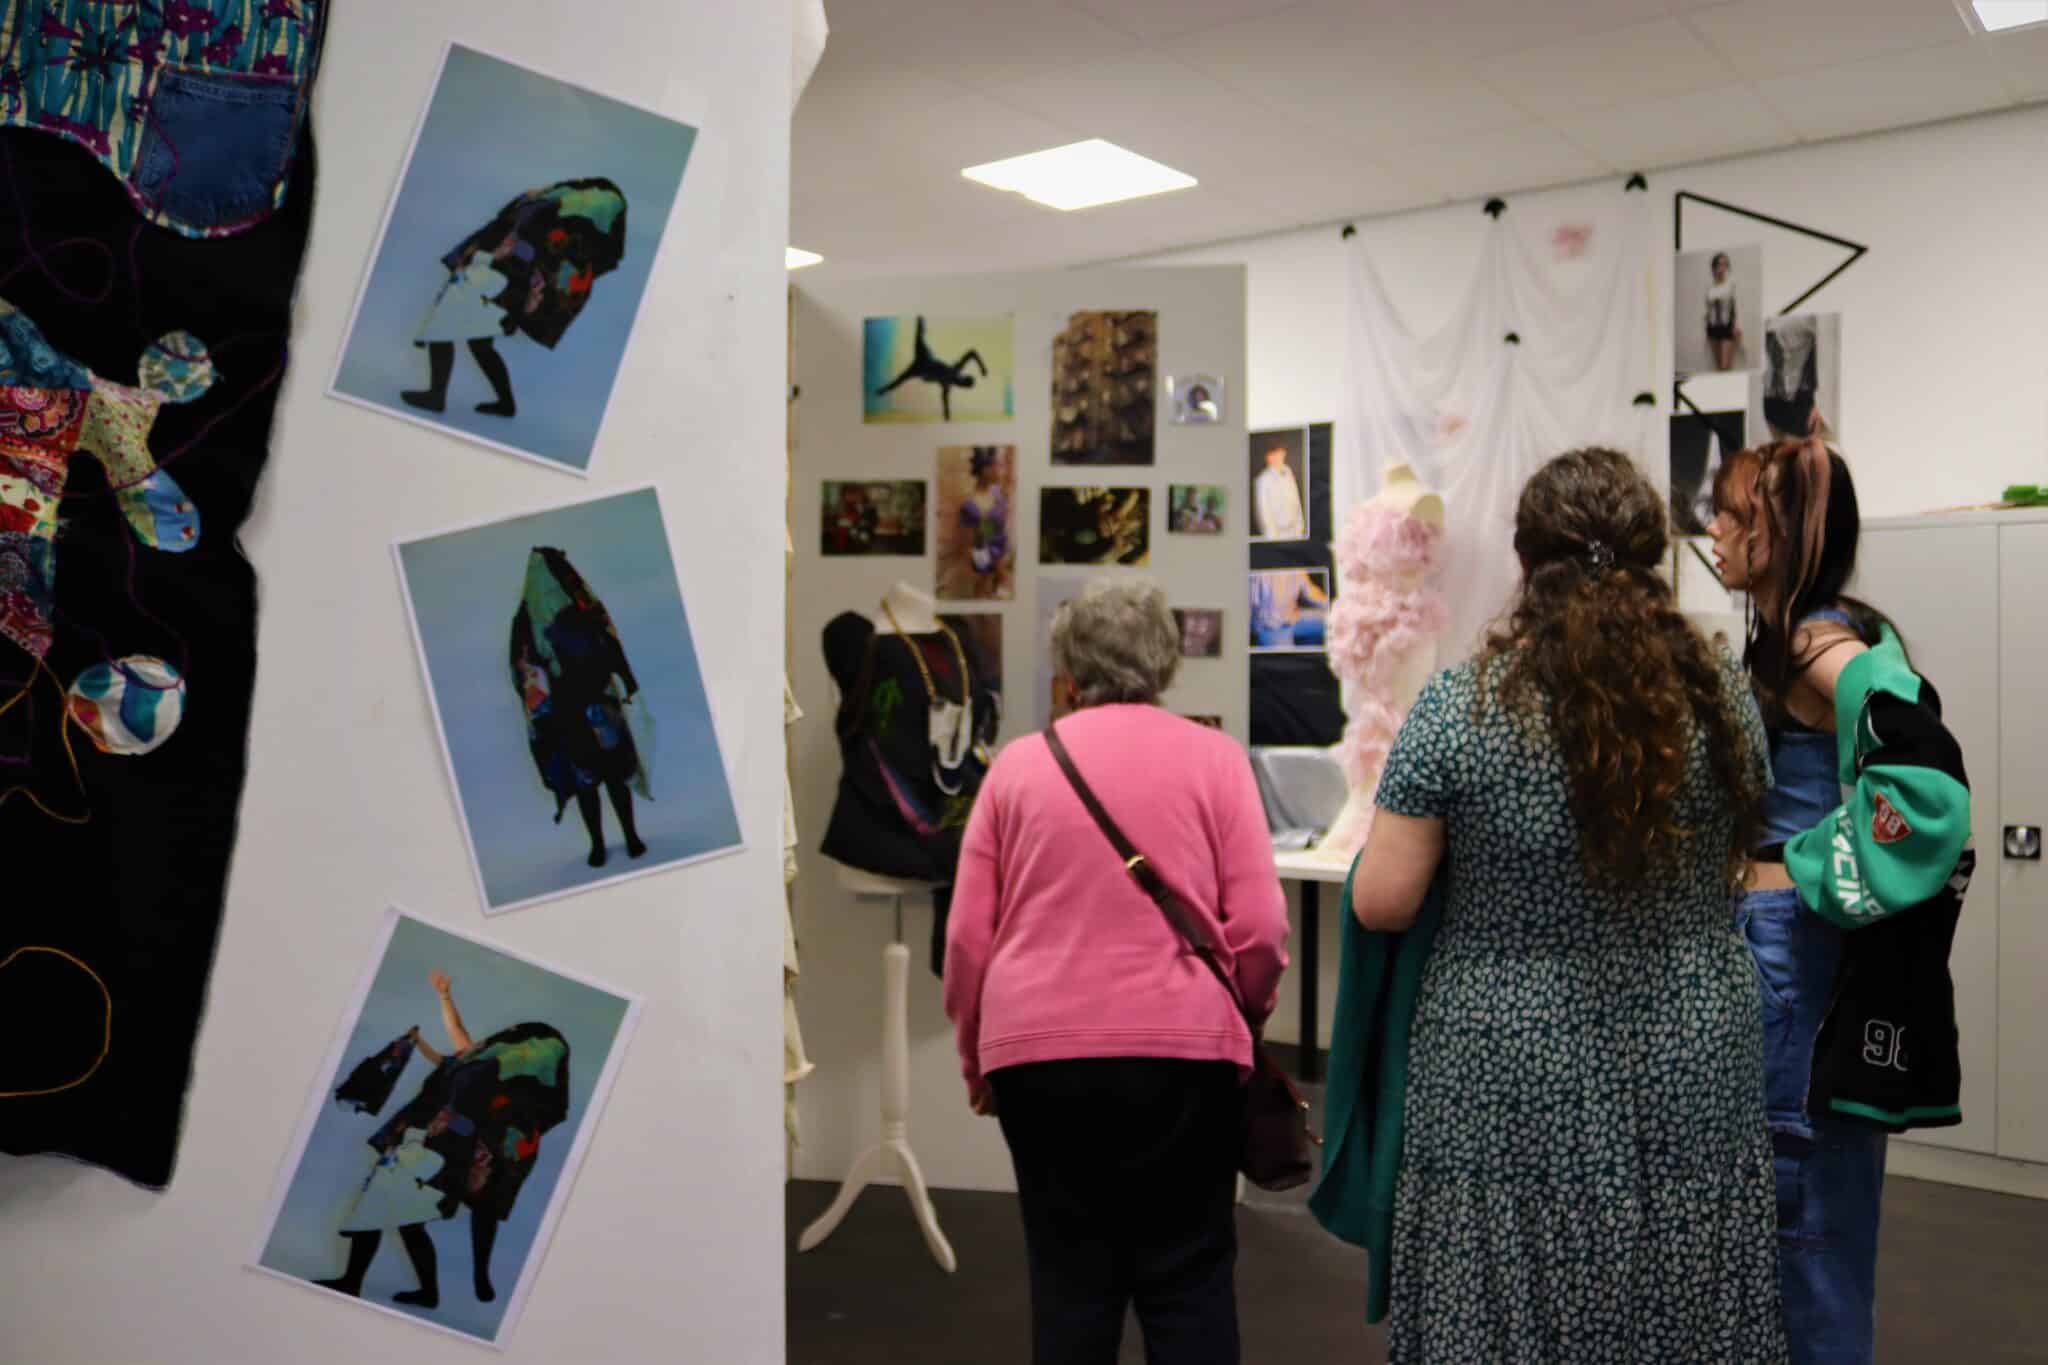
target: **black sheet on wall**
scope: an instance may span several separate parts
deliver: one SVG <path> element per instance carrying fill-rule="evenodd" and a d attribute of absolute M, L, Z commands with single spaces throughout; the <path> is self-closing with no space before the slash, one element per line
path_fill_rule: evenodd
<path fill-rule="evenodd" d="M 1326 653 L 1254 653 L 1250 659 L 1249 736 L 1251 745 L 1333 745 L 1340 739 L 1345 722 L 1338 683 L 1328 666 Z M 1333 592 L 1337 581 L 1331 544 L 1334 534 L 1330 465 L 1333 449 L 1333 423 L 1325 422 L 1308 426 L 1309 478 L 1308 499 L 1309 535 L 1305 541 L 1251 543 L 1250 569 L 1328 569 Z M 1242 494 L 1249 518 L 1250 492 L 1248 481 Z"/>

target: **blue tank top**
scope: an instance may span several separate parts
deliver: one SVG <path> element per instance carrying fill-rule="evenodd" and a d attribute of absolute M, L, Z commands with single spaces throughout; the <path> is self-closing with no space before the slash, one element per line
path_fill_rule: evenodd
<path fill-rule="evenodd" d="M 1817 730 L 1789 720 L 1785 727 L 1768 730 L 1769 749 L 1775 785 L 1764 797 L 1761 810 L 1762 827 L 1758 840 L 1759 847 L 1781 845 L 1819 823 L 1842 803 L 1836 737 L 1832 732 Z M 1852 625 L 1847 613 L 1830 607 L 1809 615 L 1801 624 L 1819 620 Z"/>

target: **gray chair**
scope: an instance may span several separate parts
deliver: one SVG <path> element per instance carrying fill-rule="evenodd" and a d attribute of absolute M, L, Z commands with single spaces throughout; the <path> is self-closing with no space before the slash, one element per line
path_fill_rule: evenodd
<path fill-rule="evenodd" d="M 1348 783 L 1332 749 L 1308 746 L 1271 746 L 1251 748 L 1252 761 L 1276 849 L 1289 850 L 1307 848 L 1336 821 L 1349 796 Z"/>

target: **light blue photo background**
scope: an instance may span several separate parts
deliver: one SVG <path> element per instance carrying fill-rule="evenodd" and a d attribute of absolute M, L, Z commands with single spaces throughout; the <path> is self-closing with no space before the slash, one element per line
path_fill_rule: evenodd
<path fill-rule="evenodd" d="M 738 845 L 741 835 L 655 491 L 644 489 L 410 542 L 399 549 L 413 613 L 429 667 L 430 683 L 489 908 L 494 910 Z M 554 799 L 541 782 L 528 748 L 524 710 L 509 677 L 508 652 L 512 618 L 520 603 L 528 556 L 536 546 L 559 547 L 606 606 L 641 689 L 638 701 L 655 723 L 653 755 L 644 752 L 655 800 L 633 798 L 637 824 L 649 852 L 629 861 L 610 801 L 604 801 L 604 830 L 611 856 L 603 869 L 587 866 L 588 840 L 575 803 L 553 824 Z"/>
<path fill-rule="evenodd" d="M 451 1048 L 427 974 L 436 969 L 447 972 L 464 1026 L 476 1042 L 517 1023 L 545 1022 L 560 1031 L 569 1044 L 570 1116 L 543 1136 L 535 1163 L 499 1233 L 490 1264 L 497 1299 L 485 1305 L 475 1299 L 468 1209 L 426 1226 L 437 1251 L 440 1305 L 431 1311 L 394 1304 L 391 1295 L 418 1287 L 414 1269 L 395 1232 L 386 1234 L 364 1281 L 363 1300 L 489 1340 L 496 1338 L 579 1133 L 595 1119 L 589 1105 L 629 1010 L 627 999 L 571 980 L 409 917 L 400 916 L 333 1075 L 322 1079 L 324 1100 L 258 1264 L 297 1279 L 337 1278 L 345 1267 L 347 1243 L 337 1230 L 370 1171 L 374 1156 L 367 1139 L 414 1097 L 433 1068 L 415 1052 L 383 1110 L 373 1117 L 332 1101 L 332 1093 L 355 1065 L 416 1025 L 438 1053 Z"/>
<path fill-rule="evenodd" d="M 400 186 L 335 378 L 336 391 L 395 412 L 510 447 L 577 471 L 587 471 L 605 407 L 697 133 L 691 127 L 456 45 L 452 46 Z M 477 414 L 474 405 L 493 396 L 466 347 L 458 344 L 445 413 L 432 415 L 402 404 L 399 392 L 427 387 L 427 352 L 412 341 L 448 276 L 440 258 L 526 190 L 593 175 L 616 182 L 627 202 L 625 253 L 618 268 L 594 281 L 588 302 L 551 352 L 520 333 L 496 341 L 510 374 L 519 413 L 511 419 Z"/>

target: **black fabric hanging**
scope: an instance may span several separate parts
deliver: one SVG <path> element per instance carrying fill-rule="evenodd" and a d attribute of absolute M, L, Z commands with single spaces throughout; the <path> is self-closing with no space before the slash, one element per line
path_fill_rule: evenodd
<path fill-rule="evenodd" d="M 297 147 L 277 209 L 224 237 L 188 236 L 144 219 L 125 186 L 82 145 L 30 128 L 0 130 L 0 297 L 46 341 L 61 374 L 89 376 L 95 403 L 165 378 L 165 349 L 151 345 L 180 332 L 204 344 L 213 380 L 203 393 L 163 403 L 140 427 L 149 457 L 175 475 L 176 503 L 150 509 L 194 529 L 177 553 L 137 541 L 136 489 L 113 482 L 91 427 L 63 473 L 61 529 L 47 551 L 55 569 L 46 653 L 0 639 L 0 680 L 22 701 L 0 716 L 1 787 L 17 793 L 0 803 L 0 854 L 17 878 L 0 923 L 0 960 L 35 966 L 40 976 L 0 971 L 0 994 L 38 1022 L 33 1033 L 14 1035 L 17 1053 L 105 1054 L 52 1087 L 34 1056 L 0 1057 L 0 1151 L 68 1154 L 152 1187 L 166 1185 L 173 1169 L 193 1051 L 215 950 L 244 783 L 256 655 L 256 578 L 237 541 L 264 467 L 291 337 L 293 293 L 308 239 L 314 188 L 313 136 L 301 115 L 311 59 L 295 103 L 287 85 L 280 145 Z M 182 716 L 166 742 L 146 754 L 103 752 L 67 717 L 63 690 L 95 668 L 139 655 L 163 661 L 183 679 Z M 187 133 L 209 118 L 215 147 L 247 143 L 254 113 L 231 100 L 212 112 L 180 108 Z M 186 188 L 205 190 L 204 173 L 236 171 L 185 156 Z M 58 950 L 83 966 L 64 976 L 43 966 L 59 960 L 32 949 Z M 20 557 L 0 567 L 0 589 L 21 588 Z"/>

